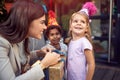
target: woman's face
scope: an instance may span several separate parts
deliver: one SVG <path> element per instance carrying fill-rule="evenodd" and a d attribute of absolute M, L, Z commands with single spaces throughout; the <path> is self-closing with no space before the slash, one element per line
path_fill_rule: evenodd
<path fill-rule="evenodd" d="M 59 43 L 61 36 L 60 32 L 56 29 L 51 29 L 49 32 L 48 40 L 49 39 L 51 43 L 51 44 L 56 45 L 54 44 L 59 44 Z"/>
<path fill-rule="evenodd" d="M 43 34 L 44 29 L 46 29 L 47 28 L 45 24 L 45 15 L 41 17 L 32 21 L 32 24 L 31 22 L 28 34 L 28 37 L 32 37 L 37 39 L 41 39 L 41 38 Z"/>

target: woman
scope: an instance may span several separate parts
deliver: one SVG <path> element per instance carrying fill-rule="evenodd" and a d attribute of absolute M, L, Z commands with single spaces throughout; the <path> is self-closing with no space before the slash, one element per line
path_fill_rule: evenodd
<path fill-rule="evenodd" d="M 25 65 L 28 64 L 29 60 L 29 59 L 39 57 L 39 52 L 42 50 L 33 51 L 35 52 L 30 53 L 28 49 L 28 38 L 31 37 L 38 39 L 41 39 L 44 29 L 46 29 L 45 20 L 45 15 L 44 11 L 40 5 L 33 2 L 29 0 L 17 0 L 13 5 L 8 15 L 8 17 L 6 21 L 0 25 L 0 67 L 1 65 L 0 72 L 0 80 L 39 80 L 43 78 L 44 76 L 43 69 L 47 68 L 49 66 L 57 63 L 60 59 L 60 55 L 55 53 L 56 52 L 51 52 L 51 50 L 44 50 L 46 53 L 45 57 L 40 61 L 38 61 L 31 67 L 26 72 L 26 68 L 27 69 Z"/>

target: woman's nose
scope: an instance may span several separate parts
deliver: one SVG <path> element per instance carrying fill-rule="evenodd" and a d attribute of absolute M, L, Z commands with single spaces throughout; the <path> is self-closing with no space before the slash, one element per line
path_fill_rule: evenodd
<path fill-rule="evenodd" d="M 43 29 L 47 29 L 47 26 L 45 25 L 44 24 Z"/>

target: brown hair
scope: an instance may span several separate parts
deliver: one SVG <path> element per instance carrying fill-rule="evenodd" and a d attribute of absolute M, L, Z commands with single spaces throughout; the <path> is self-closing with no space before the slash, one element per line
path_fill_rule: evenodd
<path fill-rule="evenodd" d="M 26 37 L 28 33 L 30 23 L 34 20 L 39 18 L 43 16 L 45 14 L 43 9 L 42 6 L 38 5 L 40 4 L 35 3 L 31 0 L 17 0 L 13 5 L 8 15 L 8 17 L 6 21 L 0 25 L 0 34 L 5 38 L 11 43 L 14 44 L 14 43 L 18 43 L 24 40 L 24 47 L 26 52 L 29 53 L 28 48 L 28 40 L 30 39 L 26 38 Z"/>

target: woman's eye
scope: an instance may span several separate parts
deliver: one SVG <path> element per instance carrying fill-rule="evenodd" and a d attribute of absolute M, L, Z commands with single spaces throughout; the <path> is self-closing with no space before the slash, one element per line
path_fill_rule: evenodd
<path fill-rule="evenodd" d="M 44 24 L 45 24 L 45 21 L 42 21 L 39 23 Z"/>

